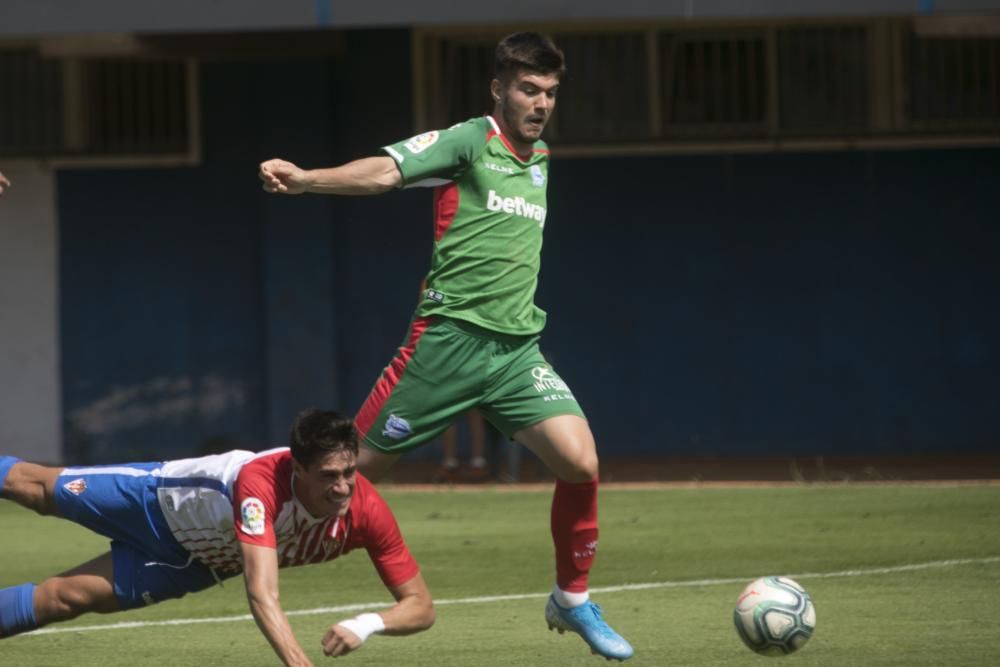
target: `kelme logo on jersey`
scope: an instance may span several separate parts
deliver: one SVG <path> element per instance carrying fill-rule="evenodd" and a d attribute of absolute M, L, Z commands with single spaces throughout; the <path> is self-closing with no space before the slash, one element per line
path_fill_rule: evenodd
<path fill-rule="evenodd" d="M 509 166 L 499 165 L 494 163 L 488 162 L 483 162 L 484 167 L 490 170 L 509 175 L 514 175 L 514 169 Z"/>
<path fill-rule="evenodd" d="M 263 535 L 265 532 L 265 509 L 261 500 L 253 497 L 249 497 L 242 501 L 240 508 L 242 521 L 241 530 L 245 533 L 251 535 Z"/>
<path fill-rule="evenodd" d="M 403 146 L 413 154 L 418 154 L 436 142 L 439 136 L 439 131 L 431 131 L 416 136 L 407 141 Z"/>
<path fill-rule="evenodd" d="M 407 420 L 390 413 L 383 428 L 382 435 L 394 440 L 400 440 L 409 436 L 412 434 L 412 428 Z"/>
<path fill-rule="evenodd" d="M 545 207 L 540 205 L 534 204 L 529 202 L 522 197 L 503 197 L 497 194 L 496 190 L 490 190 L 488 194 L 487 208 L 491 211 L 497 212 L 501 211 L 510 214 L 515 214 L 521 217 L 535 220 L 544 225 L 547 211 Z"/>

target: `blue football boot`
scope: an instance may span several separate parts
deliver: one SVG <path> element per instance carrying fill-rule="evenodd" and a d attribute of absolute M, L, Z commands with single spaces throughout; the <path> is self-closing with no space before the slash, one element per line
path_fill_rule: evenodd
<path fill-rule="evenodd" d="M 563 608 L 550 595 L 545 610 L 545 616 L 550 630 L 555 629 L 561 634 L 566 631 L 577 632 L 590 647 L 592 653 L 601 655 L 607 659 L 626 660 L 632 656 L 634 652 L 629 642 L 619 635 L 602 619 L 600 606 L 589 600 L 580 606 L 570 609 Z"/>

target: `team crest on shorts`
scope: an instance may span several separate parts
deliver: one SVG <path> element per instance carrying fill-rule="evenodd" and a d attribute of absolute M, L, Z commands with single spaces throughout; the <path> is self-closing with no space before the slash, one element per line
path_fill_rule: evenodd
<path fill-rule="evenodd" d="M 412 434 L 412 427 L 406 419 L 390 414 L 385 424 L 382 435 L 394 440 L 400 440 L 409 436 Z"/>
<path fill-rule="evenodd" d="M 86 481 L 82 478 L 78 478 L 63 485 L 66 490 L 77 496 L 79 496 L 86 491 L 87 487 Z"/>
<path fill-rule="evenodd" d="M 263 535 L 265 531 L 265 509 L 261 500 L 251 497 L 244 500 L 240 505 L 242 521 L 241 530 L 245 533 L 252 535 Z"/>

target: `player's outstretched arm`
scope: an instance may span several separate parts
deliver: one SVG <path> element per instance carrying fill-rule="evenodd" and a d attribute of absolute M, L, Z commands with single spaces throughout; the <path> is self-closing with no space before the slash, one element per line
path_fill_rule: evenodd
<path fill-rule="evenodd" d="M 244 566 L 244 577 L 249 605 L 253 616 L 258 626 L 284 665 L 291 667 L 314 667 L 312 663 L 295 638 L 285 614 L 279 603 L 279 582 L 277 553 L 274 548 L 259 546 L 240 542 Z"/>
<path fill-rule="evenodd" d="M 344 655 L 358 648 L 371 633 L 378 632 L 389 635 L 407 635 L 428 629 L 434 624 L 435 612 L 431 596 L 422 575 L 418 574 L 402 585 L 388 587 L 397 602 L 394 606 L 378 613 L 366 613 L 338 623 L 330 628 L 322 640 L 325 655 L 335 657 Z"/>
<path fill-rule="evenodd" d="M 399 187 L 402 183 L 402 177 L 393 159 L 387 156 L 377 156 L 353 161 L 337 167 L 308 170 L 302 169 L 293 163 L 277 158 L 260 163 L 258 175 L 266 192 L 288 194 L 314 193 L 348 195 L 365 195 L 380 194 Z"/>

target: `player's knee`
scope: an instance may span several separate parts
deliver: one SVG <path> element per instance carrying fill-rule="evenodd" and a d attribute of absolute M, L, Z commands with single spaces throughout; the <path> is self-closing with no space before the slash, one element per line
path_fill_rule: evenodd
<path fill-rule="evenodd" d="M 566 464 L 560 477 L 565 481 L 577 483 L 578 482 L 587 482 L 598 478 L 599 474 L 599 465 L 598 458 L 595 452 L 584 452 L 575 457 Z"/>

